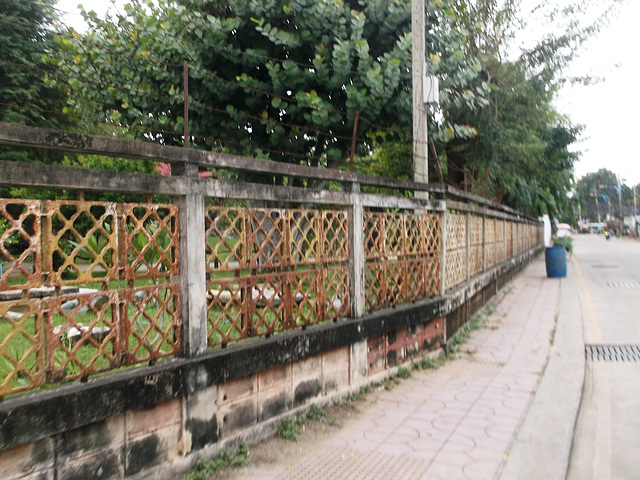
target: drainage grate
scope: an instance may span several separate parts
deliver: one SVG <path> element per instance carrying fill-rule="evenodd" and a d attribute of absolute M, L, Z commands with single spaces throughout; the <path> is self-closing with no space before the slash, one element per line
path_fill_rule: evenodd
<path fill-rule="evenodd" d="M 595 264 L 596 265 L 591 265 L 592 268 L 599 269 L 617 269 L 618 267 L 617 265 Z"/>
<path fill-rule="evenodd" d="M 587 360 L 598 361 L 629 362 L 640 362 L 640 345 L 601 345 L 587 344 L 585 347 L 585 355 Z"/>
<path fill-rule="evenodd" d="M 608 287 L 619 288 L 640 288 L 640 282 L 607 282 Z"/>

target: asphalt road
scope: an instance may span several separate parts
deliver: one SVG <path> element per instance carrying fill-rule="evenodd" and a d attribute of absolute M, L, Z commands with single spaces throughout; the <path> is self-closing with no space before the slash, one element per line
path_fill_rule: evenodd
<path fill-rule="evenodd" d="M 567 478 L 571 480 L 600 479 L 640 479 L 640 241 L 614 238 L 606 242 L 604 235 L 575 235 L 574 240 L 574 254 L 571 260 L 585 301 L 582 305 L 584 341 L 588 352 L 582 401 L 576 425 Z"/>

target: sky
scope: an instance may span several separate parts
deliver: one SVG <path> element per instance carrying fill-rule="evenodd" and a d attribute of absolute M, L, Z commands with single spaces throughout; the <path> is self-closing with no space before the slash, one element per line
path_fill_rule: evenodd
<path fill-rule="evenodd" d="M 574 124 L 582 124 L 585 128 L 580 142 L 575 149 L 583 153 L 575 168 L 576 179 L 604 167 L 620 177 L 627 186 L 640 185 L 640 150 L 636 147 L 637 135 L 635 119 L 640 111 L 640 93 L 637 88 L 640 78 L 640 57 L 636 40 L 640 15 L 640 0 L 627 0 L 609 26 L 589 41 L 580 57 L 570 69 L 577 74 L 587 73 L 606 79 L 603 83 L 587 86 L 568 86 L 561 91 L 555 104 L 559 111 L 569 116 Z"/>
<path fill-rule="evenodd" d="M 603 82 L 588 86 L 573 85 L 564 87 L 556 99 L 556 107 L 560 113 L 567 115 L 573 123 L 583 125 L 584 129 L 581 137 L 572 150 L 580 152 L 580 159 L 575 165 L 575 180 L 604 167 L 619 176 L 623 184 L 634 186 L 640 184 L 640 151 L 635 146 L 637 132 L 635 118 L 640 110 L 640 94 L 637 85 L 640 81 L 640 65 L 636 39 L 640 14 L 640 0 L 624 0 L 617 15 L 612 19 L 611 23 L 585 45 L 579 58 L 572 65 L 568 73 L 576 76 L 588 74 L 592 76 L 605 78 Z M 66 23 L 82 31 L 82 19 L 77 13 L 79 0 L 59 0 L 57 6 L 60 10 L 71 13 L 65 17 Z M 111 2 L 107 1 L 98 2 L 84 1 L 85 5 L 101 14 L 108 8 Z M 540 34 L 539 24 L 533 21 L 529 30 L 523 33 L 537 38 Z M 540 0 L 523 0 L 525 7 Z M 116 4 L 123 5 L 126 0 L 116 0 Z"/>

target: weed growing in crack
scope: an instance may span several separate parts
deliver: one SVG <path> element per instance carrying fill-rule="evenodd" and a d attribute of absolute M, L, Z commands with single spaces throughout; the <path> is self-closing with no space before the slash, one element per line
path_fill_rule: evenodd
<path fill-rule="evenodd" d="M 277 430 L 277 434 L 281 437 L 287 440 L 298 442 L 300 432 L 298 423 L 293 421 L 293 420 L 289 418 L 282 421 L 279 425 Z"/>
<path fill-rule="evenodd" d="M 248 447 L 242 442 L 233 454 L 224 449 L 213 459 L 201 458 L 197 461 L 196 465 L 193 469 L 184 480 L 207 480 L 211 476 L 230 466 L 244 467 L 249 465 L 248 453 L 249 455 Z"/>

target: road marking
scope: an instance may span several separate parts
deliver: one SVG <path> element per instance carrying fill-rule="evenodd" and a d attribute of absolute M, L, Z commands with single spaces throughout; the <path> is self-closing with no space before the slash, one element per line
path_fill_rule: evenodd
<path fill-rule="evenodd" d="M 592 338 L 592 343 L 601 343 L 601 333 L 599 327 L 597 323 L 595 312 L 591 298 L 587 290 L 583 280 L 580 268 L 576 259 L 574 255 L 572 259 L 576 268 L 580 285 L 585 297 L 590 321 Z"/>

